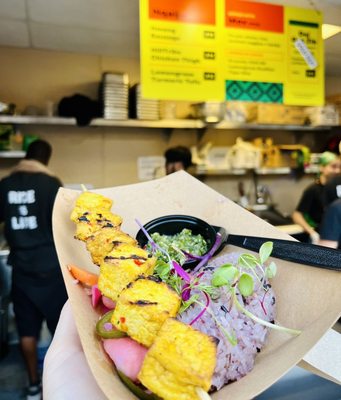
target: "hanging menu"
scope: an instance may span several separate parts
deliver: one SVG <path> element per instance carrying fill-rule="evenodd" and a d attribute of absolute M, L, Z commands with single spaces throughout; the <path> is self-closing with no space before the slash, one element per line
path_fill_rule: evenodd
<path fill-rule="evenodd" d="M 322 15 L 319 11 L 237 0 L 140 0 L 141 48 L 141 76 L 143 96 L 171 100 L 205 101 L 214 100 L 235 100 L 280 103 L 295 105 L 322 105 L 324 101 L 324 72 L 323 43 L 321 35 Z"/>
<path fill-rule="evenodd" d="M 322 14 L 314 10 L 301 9 L 286 7 L 285 12 L 286 37 L 287 57 L 285 83 L 284 104 L 311 105 L 322 105 L 324 102 L 324 65 L 323 42 L 321 38 Z"/>
<path fill-rule="evenodd" d="M 219 63 L 217 57 L 217 44 L 216 4 L 215 0 L 174 0 L 170 1 L 158 0 L 141 0 L 140 5 L 141 37 L 141 76 L 143 96 L 164 99 L 201 101 L 221 99 L 224 95 L 224 91 L 219 74 Z"/>
<path fill-rule="evenodd" d="M 223 40 L 223 75 L 225 79 L 226 92 L 226 100 L 238 100 L 283 103 L 283 77 L 285 73 L 285 46 L 284 23 L 284 7 L 275 5 L 257 3 L 246 1 L 224 0 Z"/>

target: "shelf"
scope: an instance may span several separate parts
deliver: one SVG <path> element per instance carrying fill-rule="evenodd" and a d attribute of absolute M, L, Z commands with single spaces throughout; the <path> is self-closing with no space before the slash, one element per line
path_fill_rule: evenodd
<path fill-rule="evenodd" d="M 43 116 L 14 116 L 0 115 L 0 123 L 7 124 L 12 124 L 35 125 L 76 125 L 76 118 L 51 117 Z"/>
<path fill-rule="evenodd" d="M 196 175 L 198 176 L 203 175 L 221 176 L 230 175 L 244 175 L 247 173 L 247 169 L 213 169 L 207 168 L 209 169 L 201 168 L 200 167 L 196 169 L 195 174 Z"/>
<path fill-rule="evenodd" d="M 277 130 L 300 131 L 324 131 L 329 130 L 333 127 L 329 126 L 316 126 L 294 125 L 272 124 L 241 123 L 236 123 L 225 121 L 218 123 L 211 126 L 215 129 L 228 130 L 232 130 L 236 129 L 241 130 Z"/>
<path fill-rule="evenodd" d="M 263 168 L 257 168 L 254 170 L 257 175 L 285 175 L 290 174 L 292 168 L 288 167 L 269 168 L 265 168 L 265 167 Z"/>
<path fill-rule="evenodd" d="M 202 120 L 194 119 L 166 119 L 151 121 L 153 120 L 139 120 L 135 119 L 121 120 L 113 120 L 99 118 L 91 120 L 90 127 L 123 127 L 173 129 L 200 129 L 209 128 L 223 130 L 265 130 L 274 131 L 279 130 L 296 131 L 327 131 L 333 127 L 327 126 L 312 126 L 290 125 L 274 125 L 266 124 L 244 123 L 236 123 L 225 121 L 215 124 L 205 124 Z M 39 116 L 14 116 L 0 115 L 0 123 L 7 124 L 40 125 L 56 125 L 77 126 L 76 119 L 72 118 Z"/>
<path fill-rule="evenodd" d="M 151 121 L 147 120 L 138 120 L 134 119 L 124 120 L 95 119 L 91 121 L 90 126 L 99 127 L 107 126 L 120 127 L 130 127 L 145 128 L 178 129 L 201 129 L 205 127 L 205 123 L 200 120 L 182 119 L 173 119 L 165 120 L 167 119 Z"/>
<path fill-rule="evenodd" d="M 26 152 L 24 151 L 13 151 L 9 150 L 11 151 L 0 151 L 0 158 L 24 158 L 26 154 Z"/>
<path fill-rule="evenodd" d="M 242 169 L 218 169 L 198 167 L 194 173 L 198 176 L 202 175 L 209 176 L 213 176 L 236 175 L 245 175 L 252 170 L 256 175 L 289 175 L 293 170 L 289 167 L 268 168 Z M 313 174 L 318 172 L 316 168 L 310 167 L 305 168 L 305 174 Z"/>
<path fill-rule="evenodd" d="M 201 129 L 205 127 L 205 124 L 200 120 L 181 119 L 167 120 L 158 120 L 154 121 L 130 119 L 126 120 L 112 120 L 99 118 L 91 120 L 90 127 L 126 127 L 149 128 L 192 129 Z M 61 125 L 76 126 L 77 124 L 75 118 L 52 117 L 38 116 L 12 116 L 0 115 L 0 123 L 8 124 L 45 125 Z"/>

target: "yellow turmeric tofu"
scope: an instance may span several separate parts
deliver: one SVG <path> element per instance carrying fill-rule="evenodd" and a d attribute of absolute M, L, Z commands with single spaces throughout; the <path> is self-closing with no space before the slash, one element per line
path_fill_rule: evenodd
<path fill-rule="evenodd" d="M 100 272 L 98 286 L 101 292 L 106 296 L 116 301 L 122 290 L 131 282 L 135 280 L 140 276 L 147 276 L 152 274 L 154 270 L 156 259 L 148 254 L 148 252 L 138 247 L 127 244 L 121 244 L 114 248 L 104 259 L 100 266 Z"/>
<path fill-rule="evenodd" d="M 77 222 L 75 238 L 80 240 L 85 241 L 93 234 L 97 231 L 103 228 L 119 228 L 122 223 L 122 219 L 119 215 L 114 214 L 110 211 L 102 209 L 98 209 L 100 210 L 86 212 L 79 217 Z"/>
<path fill-rule="evenodd" d="M 169 286 L 166 283 L 157 281 L 154 277 L 149 277 L 145 278 L 139 278 L 127 286 L 121 293 L 116 303 L 116 306 L 111 321 L 116 328 L 127 333 L 133 339 L 147 347 L 150 347 L 164 322 L 170 317 L 176 316 L 179 310 L 181 302 L 180 296 Z"/>
<path fill-rule="evenodd" d="M 112 251 L 114 247 L 124 243 L 125 244 L 130 244 L 137 247 L 137 241 L 133 238 L 119 229 L 115 228 L 105 227 L 96 232 L 87 239 L 86 244 L 87 249 L 90 253 L 93 261 L 96 265 L 100 265 L 103 261 L 106 256 Z"/>
<path fill-rule="evenodd" d="M 199 399 L 195 389 L 199 387 L 206 391 L 210 389 L 212 378 L 216 363 L 216 344 L 214 338 L 202 333 L 183 323 L 172 318 L 168 318 L 161 328 L 152 345 L 147 353 L 138 376 L 138 378 L 144 386 L 165 400 L 188 400 Z"/>
<path fill-rule="evenodd" d="M 112 200 L 100 194 L 95 193 L 86 191 L 80 194 L 75 202 L 75 206 L 72 212 L 70 217 L 73 222 L 78 222 L 78 218 L 86 212 L 97 209 L 110 210 L 112 206 L 113 202 Z"/>

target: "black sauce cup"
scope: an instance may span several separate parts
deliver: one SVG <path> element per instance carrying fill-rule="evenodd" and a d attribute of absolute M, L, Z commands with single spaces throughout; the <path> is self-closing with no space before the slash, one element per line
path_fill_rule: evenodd
<path fill-rule="evenodd" d="M 216 240 L 217 232 L 216 228 L 201 219 L 187 215 L 169 215 L 160 217 L 150 221 L 143 226 L 150 235 L 157 232 L 162 235 L 174 235 L 181 232 L 184 229 L 190 229 L 193 235 L 201 234 L 207 244 L 208 251 L 210 251 Z M 140 229 L 137 234 L 136 238 L 140 246 L 143 247 L 149 242 L 144 232 Z M 188 259 L 183 266 L 186 269 L 192 269 L 201 261 L 196 259 Z"/>

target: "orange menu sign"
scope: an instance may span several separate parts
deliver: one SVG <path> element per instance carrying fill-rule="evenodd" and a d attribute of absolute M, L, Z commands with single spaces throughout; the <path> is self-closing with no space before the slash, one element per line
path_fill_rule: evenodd
<path fill-rule="evenodd" d="M 162 0 L 149 0 L 149 18 L 167 21 L 175 21 L 189 23 L 203 24 L 214 25 L 216 20 L 215 17 L 215 1 L 199 0 L 194 1 L 192 0 L 173 0 L 169 2 Z"/>
<path fill-rule="evenodd" d="M 283 33 L 284 29 L 284 7 L 277 5 L 258 3 L 246 1 L 234 0 L 225 0 L 225 8 L 226 12 L 225 17 L 225 23 L 226 27 L 231 28 L 265 31 L 272 32 Z"/>

